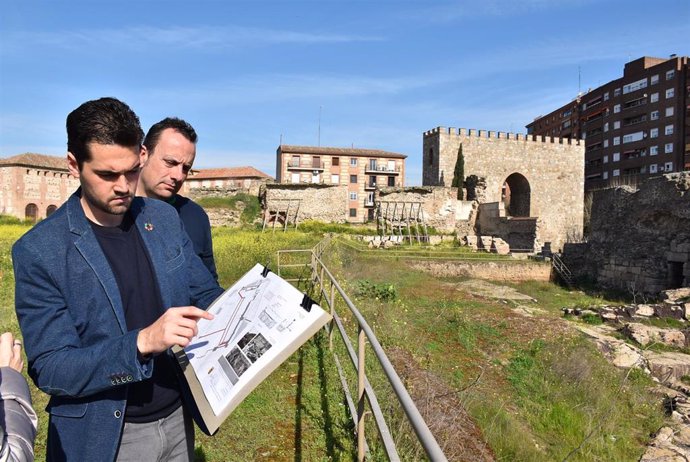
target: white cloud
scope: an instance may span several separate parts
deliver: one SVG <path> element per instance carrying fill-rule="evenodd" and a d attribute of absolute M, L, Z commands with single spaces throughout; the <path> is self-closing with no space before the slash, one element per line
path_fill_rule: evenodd
<path fill-rule="evenodd" d="M 234 26 L 222 27 L 203 26 L 199 27 L 183 27 L 177 26 L 165 27 L 134 26 L 121 28 L 63 30 L 46 32 L 38 31 L 24 31 L 4 32 L 3 37 L 3 50 L 19 50 L 36 47 L 61 48 L 80 50 L 85 47 L 94 48 L 107 46 L 122 50 L 149 50 L 157 48 L 204 51 L 211 51 L 275 45 L 296 44 L 324 44 L 381 41 L 381 37 L 361 35 L 294 31 Z"/>

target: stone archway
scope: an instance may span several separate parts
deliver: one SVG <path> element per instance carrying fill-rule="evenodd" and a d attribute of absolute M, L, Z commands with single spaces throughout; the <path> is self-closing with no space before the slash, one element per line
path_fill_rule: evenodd
<path fill-rule="evenodd" d="M 48 217 L 54 212 L 57 210 L 57 206 L 52 204 L 48 206 L 46 210 L 46 217 Z"/>
<path fill-rule="evenodd" d="M 38 208 L 36 204 L 32 203 L 29 203 L 25 208 L 25 220 L 33 222 L 36 222 L 38 217 Z"/>
<path fill-rule="evenodd" d="M 531 188 L 529 182 L 521 173 L 513 173 L 506 178 L 503 184 L 501 194 L 501 199 L 505 207 L 506 215 L 514 217 L 530 217 Z"/>

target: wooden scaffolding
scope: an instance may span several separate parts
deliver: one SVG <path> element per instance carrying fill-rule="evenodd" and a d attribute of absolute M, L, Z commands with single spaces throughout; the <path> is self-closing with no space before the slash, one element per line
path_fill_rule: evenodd
<path fill-rule="evenodd" d="M 379 201 L 375 203 L 377 230 L 379 235 L 384 236 L 399 236 L 403 239 L 409 239 L 410 244 L 415 240 L 420 243 L 429 241 L 428 233 L 423 208 L 423 202 L 401 201 Z"/>
<path fill-rule="evenodd" d="M 270 201 L 270 207 L 265 208 L 263 219 L 262 231 L 266 231 L 267 225 L 271 225 L 271 228 L 274 232 L 277 223 L 281 225 L 283 231 L 287 230 L 288 226 L 293 225 L 297 229 L 298 221 L 298 215 L 301 202 L 301 199 L 274 199 Z"/>

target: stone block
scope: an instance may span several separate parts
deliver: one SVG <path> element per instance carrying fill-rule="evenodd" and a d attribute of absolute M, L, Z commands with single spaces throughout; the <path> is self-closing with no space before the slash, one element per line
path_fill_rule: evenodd
<path fill-rule="evenodd" d="M 491 250 L 496 253 L 500 255 L 508 255 L 510 252 L 510 246 L 503 240 L 499 238 L 493 238 Z"/>
<path fill-rule="evenodd" d="M 482 236 L 480 237 L 479 246 L 480 248 L 485 250 L 490 251 L 493 238 L 490 236 Z"/>
<path fill-rule="evenodd" d="M 465 235 L 467 236 L 463 236 L 462 240 L 463 244 L 469 246 L 471 249 L 476 250 L 478 249 L 478 239 L 476 235 Z"/>

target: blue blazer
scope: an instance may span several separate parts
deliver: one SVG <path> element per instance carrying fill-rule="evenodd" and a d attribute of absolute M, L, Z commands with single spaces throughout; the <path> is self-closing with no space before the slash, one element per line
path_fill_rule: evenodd
<path fill-rule="evenodd" d="M 123 426 L 128 384 L 151 378 L 153 361 L 142 364 L 137 357 L 136 341 L 138 330 L 128 332 L 119 290 L 114 276 L 82 209 L 79 189 L 68 201 L 48 218 L 35 226 L 14 244 L 12 251 L 15 279 L 15 306 L 28 358 L 29 374 L 38 388 L 52 396 L 46 409 L 50 416 L 46 460 L 53 461 L 110 461 L 115 460 Z M 206 309 L 223 291 L 197 256 L 174 208 L 161 201 L 137 197 L 133 201 L 131 209 L 136 225 L 150 256 L 157 284 L 165 307 L 193 305 Z"/>

